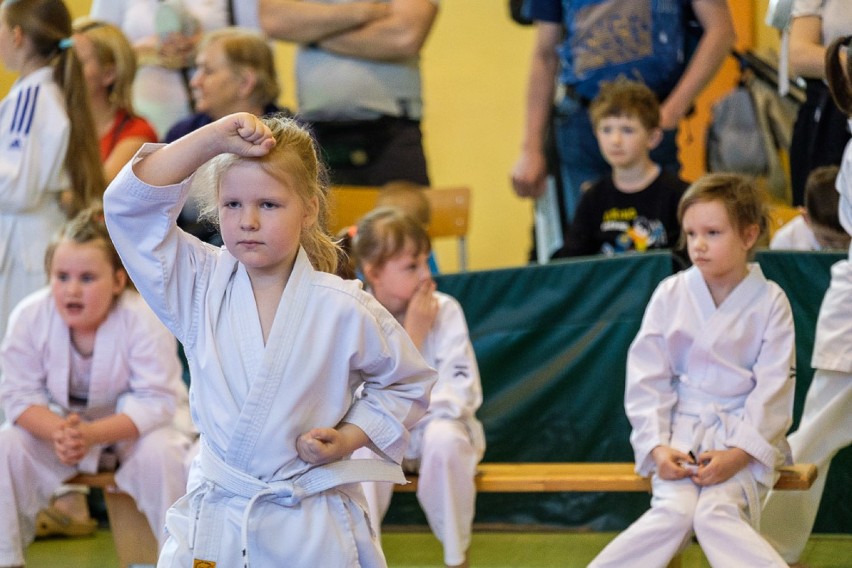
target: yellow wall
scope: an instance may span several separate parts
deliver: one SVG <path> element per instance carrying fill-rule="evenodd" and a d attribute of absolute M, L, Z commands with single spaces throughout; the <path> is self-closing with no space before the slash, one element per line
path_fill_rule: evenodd
<path fill-rule="evenodd" d="M 82 16 L 88 13 L 91 4 L 91 0 L 66 0 L 66 4 L 74 17 Z M 15 75 L 10 72 L 0 63 L 0 99 L 7 93 L 15 77 Z"/>
<path fill-rule="evenodd" d="M 755 28 L 755 50 L 767 57 L 777 61 L 778 51 L 780 48 L 780 33 L 775 29 L 769 26 L 764 23 L 766 12 L 769 4 L 769 0 L 754 0 L 756 17 Z"/>
<path fill-rule="evenodd" d="M 509 181 L 509 172 L 516 158 L 521 137 L 527 72 L 534 38 L 532 29 L 514 24 L 508 15 L 507 0 L 450 0 L 442 3 L 439 16 L 423 54 L 425 117 L 423 128 L 431 177 L 435 186 L 469 185 L 473 191 L 469 244 L 469 266 L 475 270 L 525 264 L 530 244 L 532 211 L 531 202 L 514 197 Z M 732 84 L 736 77 L 736 67 L 729 64 L 726 74 L 700 102 L 698 115 L 689 122 L 682 137 L 687 147 L 684 152 L 685 178 L 692 179 L 701 173 L 703 166 L 703 135 L 709 104 Z M 756 32 L 759 45 L 766 0 L 754 0 L 754 4 L 729 0 L 737 21 L 740 45 L 747 48 Z M 295 110 L 292 65 L 293 46 L 281 45 L 278 50 L 279 67 L 284 88 L 283 102 Z M 451 271 L 456 269 L 456 254 L 453 242 L 437 242 L 436 249 L 443 270 Z M 75 16 L 85 14 L 90 6 L 90 0 L 66 0 Z M 0 94 L 7 93 L 12 77 L 7 73 L 0 75 Z M 752 12 L 759 15 L 752 27 Z"/>

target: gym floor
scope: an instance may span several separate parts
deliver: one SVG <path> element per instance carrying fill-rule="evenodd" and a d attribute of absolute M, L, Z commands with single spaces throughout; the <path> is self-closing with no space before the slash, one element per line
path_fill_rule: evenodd
<path fill-rule="evenodd" d="M 616 533 L 541 532 L 490 531 L 476 530 L 470 552 L 471 565 L 480 568 L 583 568 Z M 119 568 L 111 534 L 108 529 L 99 529 L 94 536 L 74 539 L 57 538 L 37 540 L 27 551 L 27 568 L 61 567 L 66 568 Z M 438 568 L 443 566 L 440 543 L 426 530 L 386 530 L 382 537 L 389 568 Z M 817 534 L 810 539 L 803 561 L 811 568 L 852 568 L 852 534 L 837 535 Z M 698 546 L 693 543 L 684 556 L 682 568 L 704 568 L 709 566 Z"/>

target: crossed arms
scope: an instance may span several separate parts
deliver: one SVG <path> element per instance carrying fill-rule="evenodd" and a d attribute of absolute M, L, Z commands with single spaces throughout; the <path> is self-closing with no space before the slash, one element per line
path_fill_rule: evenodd
<path fill-rule="evenodd" d="M 302 44 L 311 44 L 339 55 L 382 61 L 390 61 L 404 59 L 418 55 L 437 16 L 438 6 L 431 0 L 391 0 L 387 3 L 364 0 L 335 4 L 298 0 L 259 0 L 260 27 L 271 38 Z"/>

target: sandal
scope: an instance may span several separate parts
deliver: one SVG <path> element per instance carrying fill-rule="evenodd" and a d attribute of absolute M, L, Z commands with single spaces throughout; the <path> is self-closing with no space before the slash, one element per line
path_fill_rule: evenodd
<path fill-rule="evenodd" d="M 97 528 L 97 521 L 90 518 L 83 520 L 76 520 L 52 506 L 40 510 L 36 518 L 36 538 L 55 536 L 78 537 L 93 535 Z"/>

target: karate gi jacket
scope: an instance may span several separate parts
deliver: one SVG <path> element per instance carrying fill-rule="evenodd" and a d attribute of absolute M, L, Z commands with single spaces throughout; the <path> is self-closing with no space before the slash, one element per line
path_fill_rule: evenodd
<path fill-rule="evenodd" d="M 786 296 L 778 285 L 765 279 L 758 265 L 750 265 L 750 272 L 717 308 L 699 270 L 695 266 L 660 282 L 647 307 L 640 330 L 629 348 L 625 397 L 626 412 L 633 428 L 631 439 L 638 474 L 649 475 L 655 466 L 650 452 L 658 445 L 671 446 L 685 453 L 739 447 L 755 458 L 748 467 L 757 482 L 771 487 L 777 478 L 776 468 L 791 460 L 785 435 L 791 424 L 795 381 L 795 344 L 792 312 Z"/>
<path fill-rule="evenodd" d="M 361 488 L 344 471 L 354 460 L 343 460 L 330 476 L 341 475 L 336 492 L 306 490 L 303 480 L 320 470 L 298 458 L 295 442 L 298 436 L 314 427 L 333 427 L 344 421 L 359 426 L 399 473 L 411 426 L 425 413 L 435 376 L 397 321 L 357 283 L 314 270 L 303 248 L 299 251 L 265 346 L 249 277 L 244 267 L 224 248 L 211 247 L 177 228 L 175 221 L 187 197 L 193 178 L 174 186 L 153 188 L 134 176 L 131 164 L 158 146 L 146 144 L 110 186 L 104 198 L 107 226 L 132 280 L 160 318 L 184 345 L 191 372 L 191 410 L 203 441 L 199 463 L 208 482 L 174 508 L 176 522 L 166 527 L 179 533 L 173 550 L 166 545 L 170 558 L 188 558 L 186 549 L 194 550 L 191 557 L 232 566 L 241 561 L 240 547 L 260 555 L 260 567 L 295 560 L 304 565 L 356 565 L 351 536 L 335 530 L 344 522 L 368 529 L 367 518 L 342 517 L 328 511 L 340 505 L 325 505 L 344 494 L 357 501 Z M 327 525 L 327 530 L 310 532 L 313 523 Z M 363 385 L 364 397 L 354 400 L 355 389 Z M 233 538 L 237 525 L 242 538 Z"/>
<path fill-rule="evenodd" d="M 155 429 L 172 424 L 184 433 L 189 429 L 188 398 L 174 336 L 165 328 L 135 291 L 127 290 L 120 295 L 96 334 L 87 405 L 79 414 L 88 422 L 122 412 L 133 421 L 141 436 Z M 43 288 L 25 298 L 13 311 L 6 336 L 0 349 L 0 399 L 8 423 L 13 423 L 30 406 L 47 406 L 63 416 L 70 410 L 69 389 L 72 349 L 70 331 L 60 315 L 49 288 Z M 94 446 L 77 468 L 86 473 L 96 473 L 102 446 Z"/>
<path fill-rule="evenodd" d="M 457 420 L 465 424 L 474 447 L 481 455 L 485 448 L 484 430 L 476 415 L 483 398 L 480 376 L 474 351 L 470 341 L 469 334 L 463 310 L 455 298 L 440 292 L 434 292 L 438 303 L 438 312 L 435 322 L 424 340 L 421 350 L 425 360 L 438 371 L 438 379 L 431 393 L 430 405 L 426 415 L 414 426 L 414 432 L 423 427 L 433 418 Z M 406 457 L 415 458 L 420 456 L 412 454 Z"/>
<path fill-rule="evenodd" d="M 836 263 L 831 267 L 831 281 L 820 308 L 817 325 L 811 366 L 816 369 L 834 371 L 846 374 L 852 374 L 852 295 L 852 244 L 850 244 L 850 257 Z M 852 234 L 852 142 L 845 149 L 835 187 L 840 194 L 838 209 L 840 223 L 848 233 Z M 852 129 L 852 119 L 848 123 Z"/>

